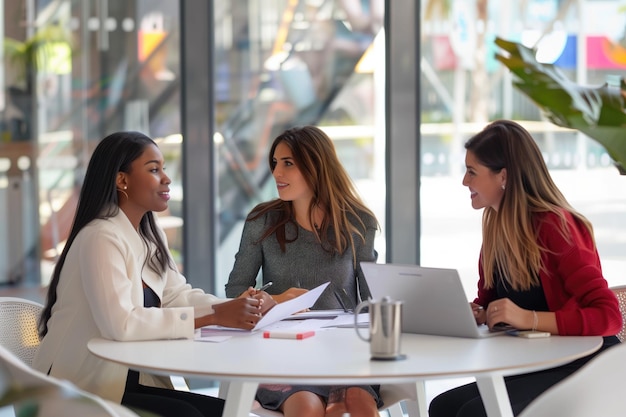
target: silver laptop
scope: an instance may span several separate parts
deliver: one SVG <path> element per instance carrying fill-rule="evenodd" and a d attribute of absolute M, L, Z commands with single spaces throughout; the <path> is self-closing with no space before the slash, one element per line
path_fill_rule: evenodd
<path fill-rule="evenodd" d="M 373 299 L 379 300 L 386 296 L 396 300 L 403 300 L 402 315 L 402 332 L 409 333 L 475 338 L 486 337 L 504 333 L 503 331 L 490 331 L 486 325 L 477 325 L 457 271 L 453 269 L 429 268 L 415 265 L 381 264 L 362 262 L 361 266 Z"/>

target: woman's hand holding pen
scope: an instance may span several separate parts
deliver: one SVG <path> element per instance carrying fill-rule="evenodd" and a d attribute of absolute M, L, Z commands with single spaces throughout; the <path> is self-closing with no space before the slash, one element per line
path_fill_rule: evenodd
<path fill-rule="evenodd" d="M 269 294 L 264 290 L 271 286 L 273 282 L 269 282 L 258 289 L 250 287 L 239 296 L 245 298 L 249 297 L 261 301 L 261 314 L 264 314 L 272 308 L 277 304 L 276 300 Z"/>
<path fill-rule="evenodd" d="M 278 294 L 270 295 L 264 291 L 273 284 L 269 282 L 265 284 L 265 285 L 258 289 L 250 287 L 239 296 L 241 297 L 248 297 L 263 300 L 264 303 L 262 309 L 263 314 L 278 303 L 281 303 L 297 297 L 307 292 L 307 289 L 292 287 L 282 293 Z"/>

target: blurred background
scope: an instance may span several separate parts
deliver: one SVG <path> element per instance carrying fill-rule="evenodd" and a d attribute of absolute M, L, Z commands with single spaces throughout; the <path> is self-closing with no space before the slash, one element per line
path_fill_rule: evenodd
<path fill-rule="evenodd" d="M 496 36 L 537 48 L 538 60 L 556 65 L 577 83 L 597 86 L 611 76 L 623 76 L 626 69 L 625 0 L 458 0 L 454 1 L 328 0 L 0 0 L 0 30 L 3 44 L 0 71 L 0 288 L 45 286 L 69 232 L 86 163 L 98 140 L 117 130 L 139 130 L 156 139 L 164 153 L 173 183 L 169 210 L 159 214 L 178 265 L 193 284 L 222 295 L 238 247 L 243 220 L 254 204 L 278 196 L 267 163 L 268 148 L 277 133 L 295 125 L 314 124 L 323 128 L 335 142 L 340 158 L 383 227 L 376 242 L 380 262 L 410 263 L 458 269 L 470 298 L 475 293 L 482 213 L 471 208 L 469 193 L 461 184 L 464 167 L 464 141 L 494 119 L 509 118 L 520 122 L 535 136 L 556 181 L 572 204 L 593 222 L 605 275 L 611 286 L 626 282 L 626 178 L 620 176 L 602 147 L 580 133 L 558 127 L 544 120 L 537 107 L 512 87 L 510 72 L 494 59 Z"/>

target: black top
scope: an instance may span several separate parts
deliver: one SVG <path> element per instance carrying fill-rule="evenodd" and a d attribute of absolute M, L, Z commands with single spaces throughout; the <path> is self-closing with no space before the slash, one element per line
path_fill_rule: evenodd
<path fill-rule="evenodd" d="M 144 291 L 144 307 L 155 307 L 160 308 L 161 302 L 158 296 L 150 287 L 146 286 L 145 285 L 143 289 Z"/>
<path fill-rule="evenodd" d="M 498 298 L 508 298 L 521 308 L 529 310 L 542 311 L 550 311 L 548 307 L 543 288 L 539 280 L 539 285 L 531 287 L 528 291 L 516 291 L 509 287 L 496 273 L 495 279 L 497 295 Z M 603 339 L 603 346 L 596 352 L 586 357 L 578 359 L 566 366 L 580 367 L 599 353 L 609 347 L 620 343 L 619 339 L 615 336 L 605 336 Z"/>
<path fill-rule="evenodd" d="M 495 279 L 497 295 L 497 298 L 508 298 L 521 308 L 529 310 L 542 311 L 549 311 L 544 292 L 540 280 L 539 285 L 531 287 L 529 290 L 523 291 L 518 291 L 514 290 L 496 274 Z"/>

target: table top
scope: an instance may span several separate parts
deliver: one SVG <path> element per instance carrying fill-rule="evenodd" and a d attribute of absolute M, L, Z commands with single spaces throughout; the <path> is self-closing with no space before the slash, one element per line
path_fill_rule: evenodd
<path fill-rule="evenodd" d="M 89 350 L 98 357 L 125 365 L 130 368 L 159 374 L 211 378 L 226 381 L 248 381 L 305 384 L 337 384 L 354 383 L 371 384 L 413 382 L 417 380 L 471 376 L 516 374 L 554 367 L 587 355 L 598 349 L 602 343 L 602 337 L 553 336 L 539 339 L 526 339 L 505 335 L 479 339 L 472 339 L 410 334 L 402 334 L 401 351 L 408 357 L 397 361 L 370 360 L 369 344 L 359 339 L 353 329 L 330 329 L 317 332 L 315 336 L 301 340 L 279 339 L 263 339 L 262 332 L 234 337 L 220 343 L 185 340 L 170 340 L 127 342 L 93 339 L 88 344 Z"/>

